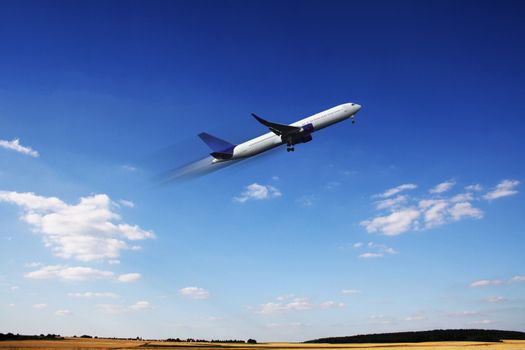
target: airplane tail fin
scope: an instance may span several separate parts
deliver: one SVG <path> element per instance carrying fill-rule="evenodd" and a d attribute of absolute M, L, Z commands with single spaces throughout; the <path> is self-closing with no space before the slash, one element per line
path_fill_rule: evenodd
<path fill-rule="evenodd" d="M 213 151 L 210 155 L 217 159 L 221 159 L 223 160 L 230 159 L 233 155 L 233 150 L 237 146 L 226 141 L 204 132 L 203 132 L 198 135 L 201 140 Z"/>

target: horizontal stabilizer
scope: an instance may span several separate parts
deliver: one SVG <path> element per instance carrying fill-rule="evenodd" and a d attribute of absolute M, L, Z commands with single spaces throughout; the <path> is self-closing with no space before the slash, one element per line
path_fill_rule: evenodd
<path fill-rule="evenodd" d="M 282 135 L 288 135 L 296 133 L 301 131 L 301 129 L 302 128 L 293 126 L 280 124 L 276 123 L 270 122 L 258 116 L 254 113 L 252 113 L 252 115 L 257 121 L 266 126 L 273 132 L 277 135 L 281 136 Z"/>

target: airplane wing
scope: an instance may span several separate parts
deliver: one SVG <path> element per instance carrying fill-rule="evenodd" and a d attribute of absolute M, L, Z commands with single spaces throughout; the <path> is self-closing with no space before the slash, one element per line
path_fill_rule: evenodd
<path fill-rule="evenodd" d="M 301 129 L 302 128 L 293 126 L 280 124 L 267 121 L 253 113 L 252 112 L 252 116 L 259 122 L 267 127 L 278 136 L 284 135 L 288 135 L 297 133 L 301 131 Z"/>

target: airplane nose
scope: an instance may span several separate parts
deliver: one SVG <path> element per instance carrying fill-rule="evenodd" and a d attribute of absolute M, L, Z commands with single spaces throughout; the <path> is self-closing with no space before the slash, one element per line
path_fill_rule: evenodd
<path fill-rule="evenodd" d="M 361 108 L 361 105 L 360 105 L 356 103 L 350 103 L 351 107 L 351 109 L 355 112 L 353 113 L 357 113 Z"/>

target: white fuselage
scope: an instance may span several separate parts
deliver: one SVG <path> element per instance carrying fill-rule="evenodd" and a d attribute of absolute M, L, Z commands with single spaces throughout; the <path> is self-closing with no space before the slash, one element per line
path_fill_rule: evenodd
<path fill-rule="evenodd" d="M 313 124 L 313 132 L 314 132 L 352 117 L 360 110 L 361 106 L 354 103 L 345 103 L 313 115 L 293 123 L 290 126 L 302 127 L 308 124 Z M 276 147 L 285 143 L 280 136 L 272 132 L 269 132 L 260 136 L 240 144 L 235 147 L 231 160 L 250 157 Z"/>

